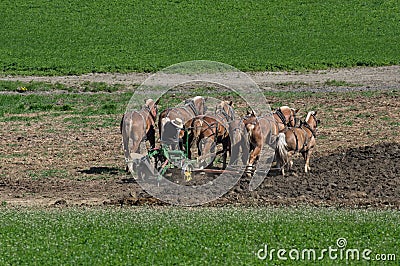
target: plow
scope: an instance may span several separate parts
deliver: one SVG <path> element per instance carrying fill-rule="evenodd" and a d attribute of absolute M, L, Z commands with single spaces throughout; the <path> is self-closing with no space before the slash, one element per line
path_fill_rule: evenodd
<path fill-rule="evenodd" d="M 180 173 L 186 182 L 192 181 L 194 173 L 219 174 L 225 173 L 236 174 L 240 172 L 232 169 L 222 169 L 204 168 L 202 165 L 203 160 L 198 160 L 201 158 L 194 159 L 190 159 L 188 155 L 190 147 L 188 134 L 185 134 L 184 150 L 171 148 L 170 145 L 161 144 L 160 147 L 150 148 L 145 155 L 136 153 L 133 157 L 133 161 L 136 166 L 136 173 L 139 178 L 154 178 L 159 181 L 165 176 L 168 170 L 173 169 L 180 169 Z M 210 163 L 213 159 L 212 154 L 204 160 Z M 185 128 L 186 133 L 191 128 Z M 204 156 L 200 157 L 204 159 Z"/>
<path fill-rule="evenodd" d="M 197 160 L 192 160 L 188 158 L 189 145 L 188 134 L 185 134 L 185 150 L 175 149 L 173 145 L 161 144 L 160 147 L 150 148 L 146 155 L 136 154 L 136 158 L 134 163 L 137 165 L 137 174 L 139 178 L 144 178 L 153 177 L 160 181 L 165 175 L 168 170 L 177 168 L 181 170 L 180 172 L 185 181 L 188 182 L 192 179 L 192 175 L 194 171 L 199 169 L 194 168 L 198 165 Z M 187 133 L 187 129 L 185 129 L 185 133 Z"/>

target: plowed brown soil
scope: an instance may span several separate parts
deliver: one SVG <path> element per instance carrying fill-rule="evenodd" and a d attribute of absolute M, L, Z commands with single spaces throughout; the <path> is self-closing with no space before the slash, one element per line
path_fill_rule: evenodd
<path fill-rule="evenodd" d="M 300 115 L 304 116 L 307 110 L 317 107 L 322 122 L 318 132 L 317 149 L 311 160 L 312 173 L 308 174 L 303 173 L 303 160 L 299 157 L 295 160 L 294 169 L 284 177 L 276 172 L 271 172 L 261 185 L 254 191 L 248 191 L 248 179 L 243 177 L 233 189 L 221 198 L 207 205 L 303 205 L 400 208 L 400 115 L 399 88 L 394 88 L 393 92 L 388 91 L 371 96 L 359 94 L 355 96 L 323 94 L 316 94 L 300 100 L 293 100 L 283 103 L 300 109 Z M 22 121 L 2 122 L 0 126 L 0 201 L 3 205 L 24 206 L 86 205 L 90 206 L 107 204 L 122 205 L 165 204 L 145 194 L 130 175 L 124 172 L 124 160 L 121 148 L 121 139 L 118 126 L 101 128 L 72 126 L 64 121 L 65 116 L 53 117 L 45 113 L 31 114 L 42 118 L 29 123 Z M 270 98 L 271 102 L 280 100 L 276 98 Z M 119 122 L 120 116 L 115 116 L 115 120 Z M 102 120 L 101 116 L 92 118 Z"/>

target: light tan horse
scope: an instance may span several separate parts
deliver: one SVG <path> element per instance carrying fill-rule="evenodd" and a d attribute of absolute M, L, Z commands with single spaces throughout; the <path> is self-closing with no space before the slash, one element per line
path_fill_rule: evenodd
<path fill-rule="evenodd" d="M 169 108 L 161 112 L 159 116 L 158 124 L 159 136 L 162 136 L 162 130 L 165 123 L 169 120 L 173 120 L 176 118 L 180 118 L 184 123 L 189 120 L 199 115 L 204 115 L 206 110 L 205 98 L 201 96 L 197 96 L 192 99 L 186 100 L 184 106 L 180 107 Z M 167 117 L 169 119 L 163 119 Z"/>
<path fill-rule="evenodd" d="M 247 131 L 243 119 L 237 118 L 229 123 L 229 132 L 231 144 L 230 155 L 230 164 L 233 166 L 242 165 L 246 165 L 249 157 L 249 145 L 247 135 Z"/>
<path fill-rule="evenodd" d="M 286 128 L 290 126 L 292 127 L 296 125 L 296 114 L 298 111 L 298 109 L 291 108 L 287 106 L 282 106 L 272 113 L 272 115 L 268 115 L 257 117 L 255 113 L 251 112 L 245 117 L 243 121 L 246 127 L 248 134 L 249 141 L 251 148 L 249 159 L 246 172 L 250 175 L 254 170 L 254 165 L 260 154 L 265 144 L 269 145 L 271 147 L 275 147 L 276 142 L 279 132 L 283 132 Z"/>
<path fill-rule="evenodd" d="M 216 153 L 216 145 L 221 142 L 223 146 L 222 154 L 223 152 L 223 168 L 226 168 L 227 153 L 230 149 L 229 123 L 235 119 L 232 101 L 221 101 L 216 108 L 215 115 L 205 115 L 197 116 L 192 120 L 191 125 L 193 129 L 193 139 L 192 144 L 197 144 L 199 158 L 198 159 L 202 167 L 208 166 L 208 165 L 213 162 L 208 160 Z"/>
<path fill-rule="evenodd" d="M 291 127 L 287 129 L 283 132 L 279 134 L 278 138 L 277 147 L 277 158 L 281 165 L 282 176 L 285 172 L 283 167 L 287 164 L 289 164 L 289 169 L 291 168 L 293 163 L 291 157 L 297 152 L 301 153 L 305 161 L 305 165 L 304 169 L 307 174 L 310 170 L 309 164 L 311 155 L 316 144 L 316 134 L 317 128 L 319 121 L 316 117 L 317 113 L 316 111 L 309 111 L 305 121 L 300 123 L 302 124 L 298 127 Z"/>
<path fill-rule="evenodd" d="M 123 116 L 120 125 L 120 130 L 122 135 L 123 141 L 123 148 L 125 156 L 127 163 L 127 171 L 132 172 L 134 171 L 135 165 L 134 159 L 136 158 L 135 154 L 140 153 L 140 143 L 144 140 L 148 140 L 152 149 L 155 147 L 155 122 L 157 114 L 157 104 L 151 99 L 147 99 L 143 108 L 139 111 L 134 111 L 126 112 Z"/>

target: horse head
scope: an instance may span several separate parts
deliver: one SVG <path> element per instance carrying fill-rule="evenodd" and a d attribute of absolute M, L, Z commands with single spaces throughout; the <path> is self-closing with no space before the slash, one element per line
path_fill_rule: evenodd
<path fill-rule="evenodd" d="M 320 120 L 316 118 L 317 112 L 318 111 L 309 111 L 305 120 L 305 123 L 309 126 L 313 133 L 314 134 L 315 134 L 319 123 L 320 123 Z"/>
<path fill-rule="evenodd" d="M 144 101 L 146 102 L 145 103 L 144 108 L 148 110 L 152 117 L 154 121 L 155 121 L 157 114 L 158 110 L 158 106 L 156 101 L 155 103 L 153 99 L 148 99 Z"/>
<path fill-rule="evenodd" d="M 204 115 L 207 109 L 205 103 L 205 98 L 202 96 L 197 96 L 193 98 L 193 103 L 194 105 L 198 115 Z"/>
<path fill-rule="evenodd" d="M 231 121 L 234 120 L 235 116 L 234 114 L 233 103 L 232 101 L 221 101 L 216 107 L 215 115 L 216 114 L 221 114 L 225 117 L 227 121 Z"/>
<path fill-rule="evenodd" d="M 256 112 L 252 109 L 247 109 L 247 112 L 245 118 L 256 117 Z"/>
<path fill-rule="evenodd" d="M 285 122 L 286 126 L 293 127 L 295 127 L 297 123 L 297 119 L 296 114 L 299 110 L 300 109 L 291 108 L 287 106 L 283 106 L 278 109 L 278 112 L 281 112 L 283 115 L 285 119 L 286 120 L 281 122 Z"/>

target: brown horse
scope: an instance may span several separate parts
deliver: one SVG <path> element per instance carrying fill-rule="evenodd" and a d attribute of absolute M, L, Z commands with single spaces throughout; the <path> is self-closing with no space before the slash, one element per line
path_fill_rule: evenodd
<path fill-rule="evenodd" d="M 253 111 L 244 118 L 244 123 L 248 132 L 249 141 L 252 149 L 251 150 L 247 169 L 247 173 L 251 174 L 254 169 L 254 164 L 258 158 L 265 144 L 269 145 L 270 147 L 274 147 L 279 133 L 285 130 L 289 126 L 295 127 L 296 123 L 296 114 L 299 110 L 286 106 L 282 106 L 272 113 L 272 115 L 268 115 L 257 117 Z"/>
<path fill-rule="evenodd" d="M 317 128 L 319 121 L 316 117 L 317 113 L 316 111 L 309 111 L 305 121 L 300 123 L 302 124 L 298 127 L 291 127 L 287 129 L 283 132 L 279 134 L 278 138 L 277 147 L 277 158 L 280 162 L 281 166 L 282 175 L 284 175 L 284 166 L 289 163 L 289 169 L 291 168 L 293 163 L 291 157 L 297 152 L 301 153 L 305 161 L 305 173 L 307 173 L 311 170 L 309 164 L 311 155 L 316 144 L 316 134 Z"/>
<path fill-rule="evenodd" d="M 222 101 L 217 105 L 215 115 L 203 115 L 195 117 L 191 122 L 191 126 L 193 129 L 193 139 L 192 144 L 196 144 L 198 151 L 200 166 L 205 167 L 212 163 L 213 154 L 215 154 L 216 145 L 222 142 L 223 150 L 222 149 L 223 157 L 223 168 L 226 168 L 227 151 L 230 150 L 229 123 L 234 120 L 234 113 L 232 101 Z"/>
<path fill-rule="evenodd" d="M 189 120 L 199 115 L 204 115 L 206 110 L 205 101 L 204 97 L 200 96 L 197 96 L 192 99 L 186 100 L 185 105 L 181 107 L 169 108 L 165 110 L 160 113 L 158 122 L 159 136 L 162 136 L 162 129 L 165 124 L 168 120 L 164 118 L 168 118 L 169 120 L 173 120 L 176 118 L 180 118 L 184 123 Z"/>
<path fill-rule="evenodd" d="M 231 144 L 230 157 L 230 162 L 232 166 L 241 164 L 246 165 L 248 160 L 249 154 L 249 145 L 247 135 L 247 131 L 243 119 L 236 119 L 229 123 L 229 132 Z"/>
<path fill-rule="evenodd" d="M 143 108 L 139 111 L 130 111 L 125 113 L 122 118 L 120 125 L 120 130 L 122 135 L 123 141 L 123 146 L 125 157 L 127 164 L 127 169 L 129 172 L 133 172 L 135 167 L 134 159 L 136 159 L 135 153 L 136 154 L 140 153 L 140 143 L 144 140 L 148 140 L 152 149 L 155 147 L 155 122 L 157 114 L 157 104 L 151 99 L 147 99 Z"/>

